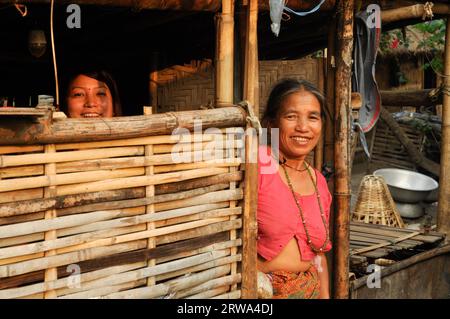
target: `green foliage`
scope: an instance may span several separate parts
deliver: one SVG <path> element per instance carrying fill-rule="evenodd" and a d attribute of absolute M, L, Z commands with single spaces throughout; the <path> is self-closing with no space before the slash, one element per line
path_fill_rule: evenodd
<path fill-rule="evenodd" d="M 444 20 L 440 19 L 421 23 L 412 26 L 423 33 L 424 37 L 420 40 L 418 48 L 422 48 L 428 51 L 434 52 L 433 58 L 424 65 L 424 70 L 430 67 L 434 70 L 442 73 L 444 66 L 441 54 L 437 54 L 437 48 L 445 46 L 445 40 L 446 24 Z"/>

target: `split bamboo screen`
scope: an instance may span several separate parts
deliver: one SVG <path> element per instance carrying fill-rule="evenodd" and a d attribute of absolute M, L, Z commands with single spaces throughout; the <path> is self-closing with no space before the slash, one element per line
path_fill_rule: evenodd
<path fill-rule="evenodd" d="M 245 137 L 242 133 L 245 123 L 244 117 L 241 126 L 220 124 L 218 129 L 178 135 L 164 134 L 101 141 L 0 146 L 0 298 L 241 298 L 242 229 L 244 164 Z"/>

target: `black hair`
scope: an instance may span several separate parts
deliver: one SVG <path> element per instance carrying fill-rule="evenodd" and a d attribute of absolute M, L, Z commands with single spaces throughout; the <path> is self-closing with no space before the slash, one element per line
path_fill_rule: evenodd
<path fill-rule="evenodd" d="M 262 118 L 262 123 L 263 127 L 267 127 L 272 125 L 276 120 L 278 116 L 281 109 L 281 106 L 286 97 L 294 93 L 306 91 L 314 95 L 317 99 L 320 105 L 321 112 L 321 116 L 322 120 L 325 120 L 326 109 L 325 104 L 326 103 L 324 95 L 311 83 L 305 80 L 300 80 L 292 78 L 285 78 L 276 83 L 272 89 L 268 99 L 266 108 L 264 114 Z"/>
<path fill-rule="evenodd" d="M 109 89 L 111 93 L 113 105 L 113 116 L 122 116 L 122 110 L 119 93 L 116 82 L 110 73 L 105 70 L 88 69 L 79 71 L 69 78 L 64 101 L 64 110 L 67 111 L 68 109 L 67 102 L 67 98 L 70 92 L 69 93 L 71 83 L 80 75 L 84 75 L 102 82 L 106 84 Z"/>

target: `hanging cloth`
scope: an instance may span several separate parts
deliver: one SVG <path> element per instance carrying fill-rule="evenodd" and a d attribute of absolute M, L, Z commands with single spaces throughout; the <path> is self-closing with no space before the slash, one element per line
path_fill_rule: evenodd
<path fill-rule="evenodd" d="M 380 95 L 375 77 L 375 70 L 377 51 L 379 46 L 381 30 L 381 21 L 378 23 L 373 23 L 373 12 L 361 11 L 355 15 L 355 30 L 354 41 L 352 86 L 354 91 L 359 92 L 362 98 L 362 106 L 359 111 L 359 126 L 363 133 L 370 131 L 374 126 L 379 118 L 381 106 L 381 100 Z M 377 19 L 380 19 L 379 14 Z"/>

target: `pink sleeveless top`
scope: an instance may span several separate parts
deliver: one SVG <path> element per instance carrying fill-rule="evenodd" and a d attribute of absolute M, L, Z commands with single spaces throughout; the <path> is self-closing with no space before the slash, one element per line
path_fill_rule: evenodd
<path fill-rule="evenodd" d="M 302 260 L 307 261 L 312 260 L 316 255 L 308 245 L 305 230 L 300 215 L 289 186 L 284 183 L 279 174 L 283 172 L 282 169 L 278 170 L 279 165 L 270 154 L 271 149 L 267 146 L 260 146 L 258 158 L 258 207 L 257 211 L 258 233 L 257 249 L 259 254 L 267 260 L 271 260 L 280 253 L 292 237 L 296 237 Z M 308 231 L 314 247 L 321 248 L 326 238 L 326 233 L 320 213 L 320 209 L 315 194 L 303 195 L 296 193 L 304 215 Z M 319 171 L 315 170 L 318 189 L 328 228 L 329 222 L 329 214 L 332 198 L 327 186 L 325 178 Z M 324 252 L 331 250 L 331 242 L 324 248 Z"/>

